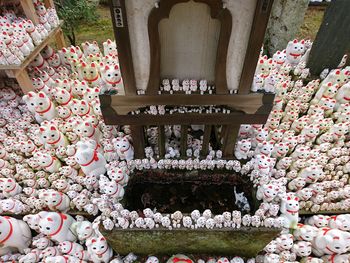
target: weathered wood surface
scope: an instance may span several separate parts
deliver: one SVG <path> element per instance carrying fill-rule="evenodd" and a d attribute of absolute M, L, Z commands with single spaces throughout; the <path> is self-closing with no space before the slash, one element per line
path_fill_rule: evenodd
<path fill-rule="evenodd" d="M 159 229 L 150 230 L 138 229 L 126 229 L 128 230 L 115 229 L 111 231 L 100 229 L 113 249 L 121 254 L 127 254 L 131 252 L 142 255 L 149 255 L 149 253 L 156 255 L 170 255 L 178 253 L 191 254 L 230 255 L 249 257 L 255 257 L 268 243 L 279 235 L 281 229 L 269 228 L 260 227 L 260 228 L 241 227 L 240 229 L 231 229 L 225 228 L 212 230 L 204 229 L 196 229 L 196 230 L 181 228 L 175 230 Z"/>
<path fill-rule="evenodd" d="M 203 184 L 220 184 L 224 182 L 228 182 L 238 184 L 243 184 L 249 186 L 249 188 L 253 188 L 253 185 L 247 176 L 242 176 L 233 171 L 223 169 L 205 170 L 190 170 L 172 169 L 148 169 L 150 170 L 134 171 L 131 175 L 131 183 L 140 182 L 161 182 L 165 183 L 178 182 L 186 182 L 199 181 Z"/>
<path fill-rule="evenodd" d="M 28 19 L 32 20 L 32 21 L 34 24 L 35 25 L 39 24 L 39 18 L 37 14 L 32 0 L 20 0 L 20 3 L 24 13 L 27 18 Z"/>
<path fill-rule="evenodd" d="M 158 140 L 159 156 L 161 158 L 163 158 L 165 154 L 166 151 L 165 146 L 165 129 L 164 125 L 159 125 L 158 128 L 158 135 L 159 133 Z"/>
<path fill-rule="evenodd" d="M 118 115 L 112 112 L 108 113 L 106 112 L 103 114 L 106 125 L 179 125 L 177 124 L 185 125 L 197 124 L 210 125 L 225 125 L 235 123 L 239 126 L 241 124 L 264 124 L 268 118 L 268 114 L 245 115 L 243 114 L 200 114 L 180 114 L 152 115 L 148 114 L 128 115 Z"/>
<path fill-rule="evenodd" d="M 52 30 L 46 38 L 37 46 L 35 48 L 31 53 L 30 55 L 25 58 L 25 60 L 20 64 L 22 65 L 2 65 L 0 66 L 0 70 L 24 70 L 33 60 L 42 50 L 44 48 L 48 45 L 47 44 L 54 40 L 55 37 L 57 33 L 59 33 L 61 29 L 61 25 L 63 24 L 63 21 L 60 21 L 60 25 Z"/>
<path fill-rule="evenodd" d="M 134 125 L 130 125 L 130 127 L 132 138 L 134 138 L 133 144 L 135 157 L 138 158 L 144 158 L 145 156 L 145 151 L 144 153 L 145 145 L 145 131 L 143 126 L 141 125 L 136 125 L 138 124 Z"/>
<path fill-rule="evenodd" d="M 344 54 L 350 55 L 350 15 L 349 17 L 350 9 L 350 4 L 348 0 L 333 0 L 327 9 L 322 23 L 312 47 L 307 67 L 310 68 L 311 74 L 318 75 L 326 68 L 333 69 L 337 67 Z M 349 65 L 349 58 L 348 63 Z"/>
<path fill-rule="evenodd" d="M 150 96 L 146 95 L 126 96 L 118 96 L 100 95 L 101 109 L 104 117 L 114 118 L 118 115 L 125 115 L 132 111 L 146 106 L 155 105 L 180 106 L 198 106 L 219 105 L 223 105 L 232 108 L 233 110 L 240 111 L 247 114 L 253 114 L 257 112 L 260 114 L 269 114 L 269 113 L 273 105 L 274 94 L 260 94 L 239 95 L 194 95 L 196 94 L 188 95 L 158 95 Z M 222 115 L 230 116 L 230 114 L 224 114 Z"/>
<path fill-rule="evenodd" d="M 234 157 L 233 156 L 233 153 L 234 147 L 236 143 L 236 139 L 238 135 L 238 130 L 239 132 L 240 125 L 235 124 L 233 125 L 227 125 L 227 127 L 225 127 L 225 131 L 223 135 L 223 147 L 222 151 L 223 153 L 223 157 L 230 158 Z"/>
<path fill-rule="evenodd" d="M 253 81 L 254 73 L 256 68 L 259 55 L 261 47 L 263 43 L 265 32 L 269 18 L 273 2 L 273 0 L 258 0 L 255 11 L 254 17 L 247 49 L 238 90 L 238 94 L 246 94 L 250 93 L 251 86 Z"/>
<path fill-rule="evenodd" d="M 212 125 L 205 125 L 204 130 L 202 145 L 201 153 L 201 157 L 205 158 L 207 156 L 209 148 L 210 138 L 211 140 Z"/>
<path fill-rule="evenodd" d="M 110 0 L 110 7 L 111 15 L 116 43 L 118 48 L 118 57 L 120 65 L 120 68 L 123 80 L 124 89 L 126 95 L 136 95 L 136 85 L 134 73 L 134 69 L 131 50 L 129 33 L 125 3 L 125 0 Z M 117 15 L 121 12 L 120 16 Z M 118 21 L 116 20 L 121 19 Z"/>

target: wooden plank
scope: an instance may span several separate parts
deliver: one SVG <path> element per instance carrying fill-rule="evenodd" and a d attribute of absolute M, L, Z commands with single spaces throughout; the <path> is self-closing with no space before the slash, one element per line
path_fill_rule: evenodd
<path fill-rule="evenodd" d="M 27 70 L 23 69 L 25 70 L 21 70 L 17 73 L 15 73 L 16 77 L 16 79 L 24 94 L 26 94 L 31 91 L 34 91 L 34 88 L 32 80 L 29 76 Z"/>
<path fill-rule="evenodd" d="M 66 44 L 63 32 L 61 28 L 60 28 L 55 35 L 55 39 L 56 43 L 58 49 L 62 49 L 62 48 L 66 47 Z"/>
<path fill-rule="evenodd" d="M 226 125 L 234 123 L 239 125 L 242 124 L 264 124 L 269 116 L 268 114 L 177 114 L 155 115 L 146 114 L 130 115 L 119 115 L 112 111 L 102 111 L 105 122 L 109 125 L 175 125 L 180 124 L 189 125 L 193 124 L 210 125 Z"/>
<path fill-rule="evenodd" d="M 239 110 L 250 114 L 254 113 L 258 110 L 265 104 L 269 104 L 270 106 L 268 112 L 271 110 L 274 97 L 274 95 L 269 95 L 260 93 L 262 94 L 234 95 L 199 95 L 195 94 L 187 95 L 184 94 L 180 95 L 147 95 L 125 96 L 111 96 L 110 104 L 116 110 L 118 114 L 125 114 L 129 112 L 122 111 L 122 107 L 135 107 L 135 110 L 142 107 L 153 105 L 162 105 L 173 106 L 180 105 L 184 106 L 195 105 L 197 106 L 202 105 L 226 105 L 236 110 Z M 101 104 L 102 106 L 103 98 L 104 96 L 100 96 Z"/>
<path fill-rule="evenodd" d="M 54 1 L 52 0 L 44 0 L 44 4 L 46 8 L 55 8 Z"/>
<path fill-rule="evenodd" d="M 33 60 L 42 50 L 42 49 L 46 47 L 49 42 L 52 41 L 55 36 L 61 29 L 61 28 L 59 25 L 58 27 L 52 30 L 49 34 L 47 38 L 45 39 L 37 46 L 35 48 L 30 55 L 25 58 L 21 65 L 4 65 L 0 66 L 0 70 L 22 70 L 26 68 Z M 62 22 L 61 20 L 60 25 L 62 25 L 63 21 Z"/>
<path fill-rule="evenodd" d="M 118 57 L 123 80 L 124 88 L 126 95 L 136 95 L 136 86 L 132 56 L 130 41 L 128 25 L 125 4 L 125 0 L 110 0 L 110 7 L 113 26 L 115 38 L 118 49 Z"/>
<path fill-rule="evenodd" d="M 34 8 L 33 1 L 31 0 L 20 0 L 21 5 L 24 13 L 27 18 L 31 20 L 35 25 L 39 24 L 39 19 L 36 13 L 35 6 Z"/>
<path fill-rule="evenodd" d="M 130 125 L 131 134 L 132 138 L 135 138 L 133 142 L 134 152 L 134 158 L 137 159 L 141 159 L 145 157 L 144 149 L 145 147 L 145 140 L 144 127 L 140 125 Z"/>
<path fill-rule="evenodd" d="M 222 150 L 224 159 L 225 158 L 232 158 L 233 156 L 233 152 L 235 145 L 238 132 L 240 125 L 227 125 L 226 129 L 225 129 L 223 145 L 223 149 Z"/>
<path fill-rule="evenodd" d="M 205 125 L 203 139 L 202 143 L 201 156 L 204 157 L 208 155 L 209 146 L 211 135 L 212 129 L 212 125 Z"/>
<path fill-rule="evenodd" d="M 311 49 L 307 67 L 310 68 L 311 74 L 318 75 L 326 68 L 333 69 L 337 67 L 344 54 L 350 55 L 350 15 L 349 17 L 350 9 L 350 5 L 348 0 L 337 0 L 331 2 L 325 13 L 324 18 Z"/>
<path fill-rule="evenodd" d="M 180 153 L 182 158 L 185 158 L 186 156 L 187 145 L 188 131 L 188 126 L 186 125 L 181 125 L 181 130 L 180 147 Z M 182 122 L 181 124 L 183 124 Z"/>
<path fill-rule="evenodd" d="M 159 154 L 159 158 L 163 158 L 165 154 L 165 130 L 164 125 L 160 125 L 159 127 L 158 125 L 158 142 Z"/>
<path fill-rule="evenodd" d="M 269 18 L 273 2 L 273 0 L 258 0 L 257 3 L 254 15 L 253 23 L 251 29 L 250 35 L 243 67 L 240 80 L 238 92 L 240 94 L 246 94 L 250 93 L 252 83 L 261 47 L 263 43 L 265 32 Z"/>

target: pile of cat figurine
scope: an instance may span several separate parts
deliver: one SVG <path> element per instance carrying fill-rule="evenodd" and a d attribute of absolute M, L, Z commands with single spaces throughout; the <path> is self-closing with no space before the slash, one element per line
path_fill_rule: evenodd
<path fill-rule="evenodd" d="M 24 18 L 20 16 L 17 16 L 14 10 L 5 10 L 0 17 L 0 65 L 20 65 L 31 52 L 47 38 L 50 32 L 59 26 L 60 22 L 56 12 L 55 8 L 45 8 L 44 4 L 37 0 L 34 1 L 35 10 L 40 22 L 36 25 L 29 19 Z"/>
<path fill-rule="evenodd" d="M 190 137 L 188 141 L 187 159 L 181 159 L 179 155 L 181 126 L 166 126 L 166 153 L 163 159 L 157 157 L 158 130 L 151 126 L 147 131 L 149 145 L 145 150 L 146 159 L 135 159 L 129 126 L 109 126 L 104 123 L 100 107 L 99 95 L 105 93 L 124 94 L 115 41 L 107 40 L 103 45 L 103 53 L 96 42 L 82 44 L 82 48 L 73 46 L 56 51 L 48 45 L 28 67 L 35 90 L 23 96 L 17 84 L 10 81 L 3 82 L 0 92 L 0 248 L 1 260 L 5 262 L 134 262 L 138 258 L 132 253 L 123 257 L 114 252 L 99 230 L 101 226 L 107 230 L 135 228 L 149 229 L 162 228 L 173 230 L 180 228 L 196 229 L 201 228 L 212 229 L 250 227 L 282 228 L 280 236 L 267 245 L 258 257 L 249 259 L 220 257 L 196 260 L 200 262 L 222 263 L 261 262 L 267 263 L 288 262 L 349 262 L 350 215 L 327 216 L 316 213 L 320 211 L 346 210 L 350 208 L 349 164 L 350 68 L 344 67 L 347 57 L 343 58 L 338 68 L 324 71 L 319 79 L 309 80 L 309 70 L 305 67 L 312 42 L 291 40 L 285 50 L 276 52 L 271 59 L 260 55 L 251 91 L 276 93 L 273 109 L 265 125 L 241 125 L 234 153 L 236 160 L 223 160 L 221 151 L 210 148 L 207 158 L 200 159 L 201 138 Z M 208 209 L 204 211 L 195 210 L 187 215 L 179 211 L 169 214 L 162 214 L 150 207 L 140 211 L 129 211 L 120 204 L 133 170 L 160 169 L 200 170 L 226 169 L 250 178 L 257 189 L 257 199 L 262 201 L 259 208 L 253 215 L 239 211 L 229 211 L 215 215 Z M 205 93 L 215 89 L 204 80 L 185 80 L 186 89 L 178 88 L 189 94 L 191 90 Z M 165 107 L 150 106 L 151 114 L 165 114 Z M 183 255 L 175 255 L 168 262 L 193 261 Z M 88 213 L 89 218 L 69 215 L 72 210 Z M 299 208 L 314 213 L 311 217 L 299 217 Z M 154 255 L 144 259 L 149 263 L 160 262 Z M 245 197 L 236 193 L 245 208 L 248 204 Z M 196 132 L 204 127 L 192 125 L 191 129 Z M 161 85 L 170 85 L 169 79 Z M 169 90 L 163 86 L 159 90 Z M 186 112 L 186 106 L 180 110 Z"/>

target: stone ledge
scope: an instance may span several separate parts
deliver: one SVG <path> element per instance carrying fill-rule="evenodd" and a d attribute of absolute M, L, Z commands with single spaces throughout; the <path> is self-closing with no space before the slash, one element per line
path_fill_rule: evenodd
<path fill-rule="evenodd" d="M 206 229 L 189 229 L 181 228 L 172 230 L 164 229 L 154 229 L 150 230 L 144 229 L 113 229 L 111 232 L 101 228 L 101 232 L 106 238 L 111 246 L 117 253 L 126 254 L 132 252 L 139 255 L 172 255 L 180 252 L 186 254 L 202 254 L 250 257 L 255 257 L 268 243 L 279 235 L 282 229 L 259 227 L 261 228 L 247 227 L 243 227 L 239 229 L 230 229 L 226 228 L 210 230 Z"/>

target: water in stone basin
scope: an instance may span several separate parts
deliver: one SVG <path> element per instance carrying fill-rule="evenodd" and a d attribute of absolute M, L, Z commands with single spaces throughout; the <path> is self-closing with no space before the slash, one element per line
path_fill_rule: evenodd
<path fill-rule="evenodd" d="M 239 210 L 243 212 L 249 212 L 248 209 L 254 207 L 254 198 L 251 190 L 252 186 L 241 177 L 237 175 L 215 171 L 206 171 L 198 174 L 198 171 L 186 172 L 178 170 L 166 171 L 147 171 L 137 172 L 131 177 L 125 192 L 124 199 L 126 207 L 130 210 L 137 210 L 141 211 L 145 208 L 149 207 L 156 208 L 158 212 L 165 213 L 171 213 L 178 210 L 186 213 L 190 213 L 196 209 L 202 210 L 209 209 L 216 214 L 219 214 L 228 211 Z"/>

